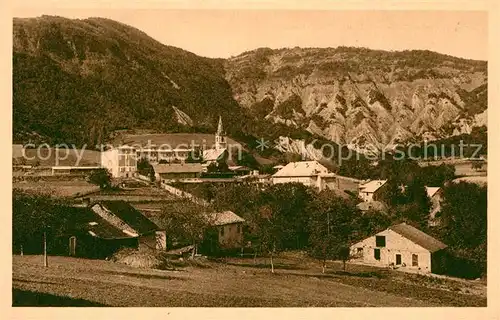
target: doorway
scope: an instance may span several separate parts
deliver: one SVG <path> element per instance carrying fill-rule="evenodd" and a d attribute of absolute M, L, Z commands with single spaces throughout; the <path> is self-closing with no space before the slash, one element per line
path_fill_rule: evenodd
<path fill-rule="evenodd" d="M 396 254 L 396 265 L 401 265 L 402 263 L 402 259 L 401 254 Z"/>

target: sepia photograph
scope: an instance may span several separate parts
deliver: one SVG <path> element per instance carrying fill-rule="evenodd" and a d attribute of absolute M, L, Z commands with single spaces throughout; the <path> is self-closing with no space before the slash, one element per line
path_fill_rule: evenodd
<path fill-rule="evenodd" d="M 370 10 L 143 8 L 36 7 L 19 5 L 12 10 L 12 213 L 12 307 L 321 307 L 487 307 L 488 207 L 488 10 Z"/>

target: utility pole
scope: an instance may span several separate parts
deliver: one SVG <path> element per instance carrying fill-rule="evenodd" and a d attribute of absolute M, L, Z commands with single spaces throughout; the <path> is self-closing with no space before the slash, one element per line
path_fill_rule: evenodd
<path fill-rule="evenodd" d="M 46 230 L 46 229 L 44 229 L 43 240 L 43 247 L 44 263 L 44 267 L 48 267 L 47 247 Z"/>

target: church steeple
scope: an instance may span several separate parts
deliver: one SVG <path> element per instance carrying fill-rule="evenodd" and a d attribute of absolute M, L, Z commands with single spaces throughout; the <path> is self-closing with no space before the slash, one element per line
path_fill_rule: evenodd
<path fill-rule="evenodd" d="M 223 130 L 222 119 L 220 115 L 219 118 L 217 133 L 218 135 L 222 135 L 223 134 Z"/>
<path fill-rule="evenodd" d="M 217 131 L 215 137 L 215 149 L 219 150 L 221 149 L 225 149 L 226 147 L 226 143 L 223 130 L 222 119 L 220 115 L 219 118 L 219 119 Z"/>

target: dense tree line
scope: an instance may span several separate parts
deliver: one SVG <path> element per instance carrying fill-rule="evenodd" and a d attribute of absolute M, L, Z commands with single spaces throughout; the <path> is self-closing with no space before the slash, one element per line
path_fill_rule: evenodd
<path fill-rule="evenodd" d="M 212 202 L 214 210 L 231 210 L 244 218 L 248 227 L 246 236 L 255 250 L 271 257 L 281 250 L 306 250 L 313 256 L 321 260 L 330 259 L 347 260 L 346 249 L 348 245 L 383 230 L 393 224 L 405 222 L 445 242 L 449 247 L 449 252 L 460 260 L 467 261 L 468 270 L 459 270 L 464 266 L 458 262 L 453 265 L 458 269 L 450 271 L 458 275 L 478 276 L 485 273 L 486 257 L 486 188 L 467 183 L 446 183 L 443 187 L 443 204 L 439 216 L 443 224 L 438 227 L 428 227 L 430 202 L 425 189 L 422 177 L 403 174 L 403 169 L 399 177 L 388 183 L 381 200 L 388 203 L 388 209 L 383 211 L 360 211 L 353 200 L 340 198 L 332 191 L 327 190 L 319 193 L 298 183 L 279 184 L 263 188 L 250 184 L 200 184 L 197 188 L 190 191 Z"/>
<path fill-rule="evenodd" d="M 180 203 L 173 207 L 165 208 L 164 214 L 157 223 L 167 228 L 170 236 L 176 235 L 177 241 L 184 241 L 203 247 L 202 237 L 210 224 L 206 217 L 207 213 L 231 210 L 245 219 L 245 244 L 250 243 L 255 252 L 273 258 L 277 253 L 287 250 L 303 250 L 322 261 L 333 259 L 345 261 L 349 259 L 348 249 L 350 245 L 400 222 L 407 222 L 445 242 L 455 260 L 449 272 L 459 276 L 475 276 L 485 275 L 486 269 L 487 229 L 487 188 L 464 182 L 446 184 L 443 189 L 443 202 L 439 216 L 441 223 L 437 228 L 427 226 L 429 201 L 419 179 L 413 179 L 402 190 L 399 185 L 387 192 L 389 209 L 384 211 L 360 211 L 356 206 L 356 201 L 339 197 L 334 191 L 326 190 L 319 193 L 315 190 L 298 183 L 277 184 L 263 188 L 253 184 L 205 184 L 200 195 L 211 202 L 211 206 L 207 208 Z M 40 252 L 42 235 L 44 229 L 53 236 L 65 228 L 68 217 L 64 208 L 66 204 L 59 200 L 45 196 L 28 195 L 15 190 L 13 194 L 13 243 L 15 252 L 19 252 L 21 244 L 25 251 Z"/>

